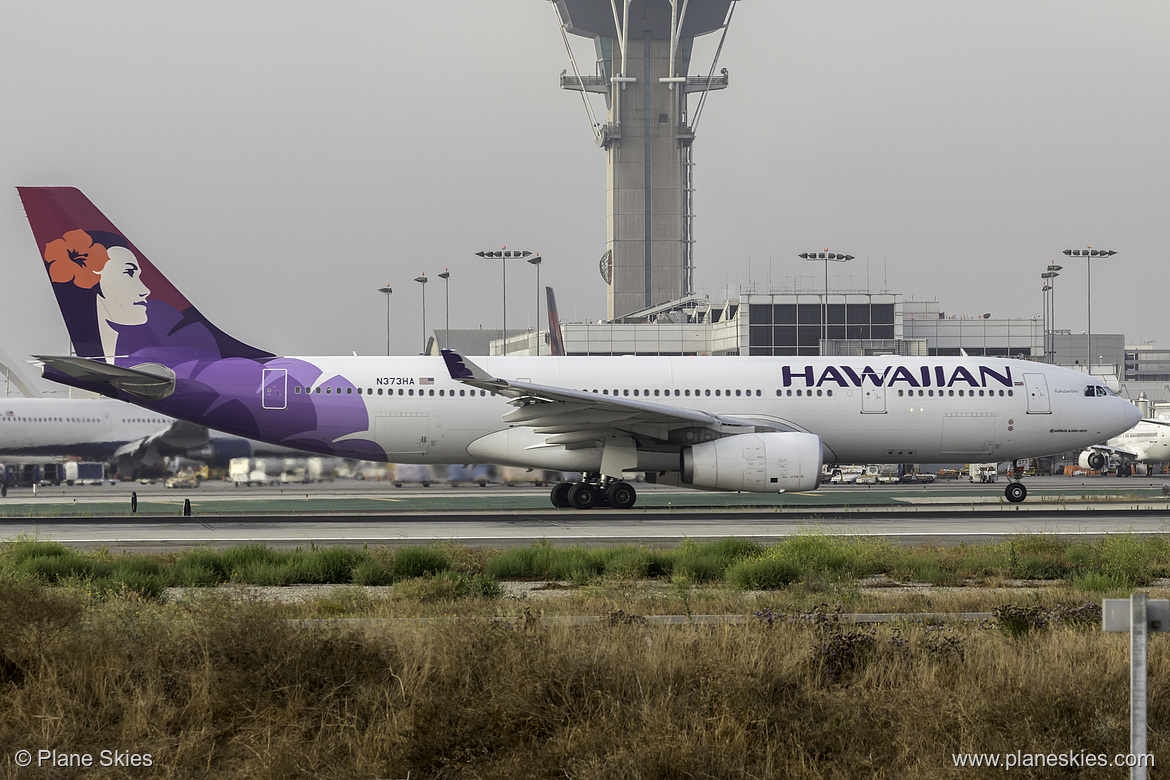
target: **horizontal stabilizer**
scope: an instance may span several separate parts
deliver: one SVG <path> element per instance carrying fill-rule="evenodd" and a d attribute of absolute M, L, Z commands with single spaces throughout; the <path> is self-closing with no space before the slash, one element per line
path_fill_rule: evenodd
<path fill-rule="evenodd" d="M 175 387 L 175 376 L 171 370 L 158 364 L 150 363 L 142 364 L 132 369 L 82 357 L 50 356 L 33 356 L 47 366 L 75 379 L 91 383 L 103 384 L 146 400 L 159 400 L 172 394 Z"/>

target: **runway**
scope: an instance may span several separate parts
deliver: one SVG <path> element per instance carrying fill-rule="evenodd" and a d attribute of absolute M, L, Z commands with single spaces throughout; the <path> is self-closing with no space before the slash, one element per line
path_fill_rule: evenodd
<path fill-rule="evenodd" d="M 349 482 L 303 487 L 238 489 L 229 485 L 208 484 L 196 490 L 175 491 L 144 485 L 59 488 L 12 492 L 0 507 L 0 540 L 32 535 L 78 547 L 145 552 L 256 543 L 282 548 L 315 545 L 402 545 L 453 541 L 474 546 L 507 547 L 534 543 L 600 545 L 627 543 L 673 545 L 686 538 L 707 539 L 734 536 L 769 542 L 793 535 L 814 533 L 886 537 L 901 543 L 953 544 L 997 540 L 1020 534 L 1098 535 L 1116 533 L 1162 534 L 1170 532 L 1170 506 L 1161 491 L 1162 479 L 1100 479 L 1087 486 L 1064 478 L 1030 479 L 1030 498 L 1021 505 L 1001 501 L 1002 485 L 937 484 L 925 486 L 833 487 L 807 494 L 776 496 L 706 493 L 641 486 L 638 505 L 627 512 L 555 510 L 548 505 L 547 488 L 521 487 L 404 488 Z M 129 515 L 129 493 L 138 493 L 138 515 Z M 186 498 L 192 500 L 192 517 L 180 515 Z"/>

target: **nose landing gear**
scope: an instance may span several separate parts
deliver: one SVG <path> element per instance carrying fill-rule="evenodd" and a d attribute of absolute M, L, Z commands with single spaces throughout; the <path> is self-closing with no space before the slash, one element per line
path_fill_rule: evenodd
<path fill-rule="evenodd" d="M 602 477 L 596 474 L 585 474 L 582 481 L 574 483 L 562 482 L 555 485 L 550 492 L 550 501 L 555 508 L 565 508 L 588 509 L 607 506 L 617 509 L 630 509 L 636 501 L 636 492 L 633 486 L 625 481 Z"/>
<path fill-rule="evenodd" d="M 1005 489 L 1005 497 L 1009 502 L 1014 503 L 1022 502 L 1027 497 L 1027 489 L 1021 480 L 1023 476 L 1023 470 L 1018 461 L 1013 467 L 1011 475 L 1012 480 Z"/>

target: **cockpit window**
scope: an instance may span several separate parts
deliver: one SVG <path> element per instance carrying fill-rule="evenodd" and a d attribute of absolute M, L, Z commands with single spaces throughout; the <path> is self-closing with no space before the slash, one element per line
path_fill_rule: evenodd
<path fill-rule="evenodd" d="M 1087 397 L 1105 397 L 1115 395 L 1108 387 L 1091 385 L 1085 387 L 1084 395 Z"/>

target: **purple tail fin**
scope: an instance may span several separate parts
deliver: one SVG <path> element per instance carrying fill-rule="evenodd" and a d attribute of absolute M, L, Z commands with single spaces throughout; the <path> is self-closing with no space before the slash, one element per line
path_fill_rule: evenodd
<path fill-rule="evenodd" d="M 551 350 L 553 356 L 566 356 L 564 341 L 561 329 L 553 288 L 546 286 L 547 304 Z"/>
<path fill-rule="evenodd" d="M 25 211 L 77 355 L 130 365 L 147 361 L 170 365 L 189 360 L 240 357 L 259 359 L 273 356 L 230 337 L 209 322 L 81 191 L 68 187 L 18 187 Z"/>

